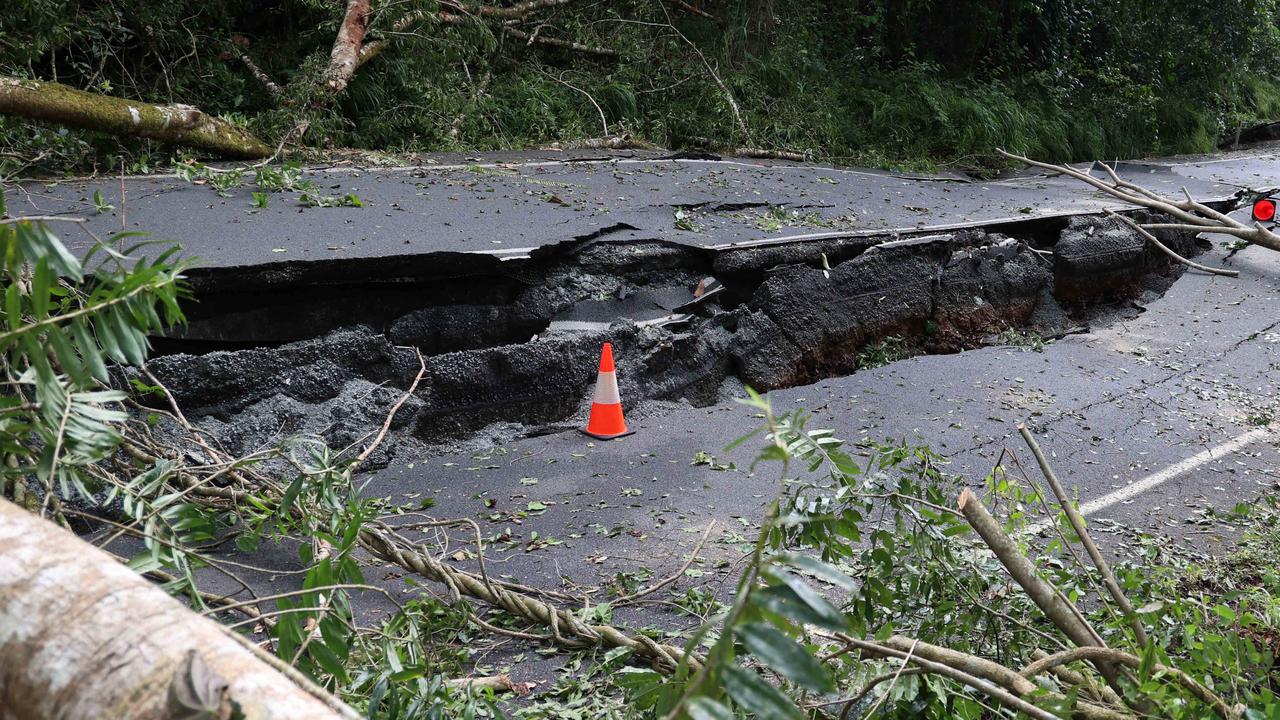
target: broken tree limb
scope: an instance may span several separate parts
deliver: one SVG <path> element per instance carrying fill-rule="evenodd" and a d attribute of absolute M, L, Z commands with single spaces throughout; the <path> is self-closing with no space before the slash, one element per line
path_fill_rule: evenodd
<path fill-rule="evenodd" d="M 359 56 L 367 29 L 370 10 L 370 0 L 348 0 L 347 7 L 333 46 L 329 64 L 324 77 L 325 84 L 331 92 L 338 93 L 345 89 L 359 64 Z"/>
<path fill-rule="evenodd" d="M 1189 267 L 1211 274 L 1238 278 L 1239 272 L 1234 270 L 1215 268 L 1197 263 L 1181 256 L 1165 245 L 1143 226 L 1124 216 L 1108 211 L 1108 215 L 1118 220 L 1137 232 L 1165 254 L 1176 261 Z"/>
<path fill-rule="evenodd" d="M 1065 687 L 1072 688 L 1084 696 L 1108 705 L 1119 706 L 1123 704 L 1121 698 L 1109 687 L 1105 685 L 1099 685 L 1090 677 L 1062 666 L 1058 666 L 1049 670 Z M 1050 656 L 1047 652 L 1038 648 L 1033 650 L 1030 656 L 1032 660 L 1038 660 Z"/>
<path fill-rule="evenodd" d="M 531 34 L 510 25 L 503 24 L 492 28 L 493 33 L 511 37 L 528 45 L 542 45 L 609 58 L 618 58 L 618 52 L 605 47 L 593 46 L 538 34 Z M 477 13 L 456 13 L 445 11 L 431 12 L 416 10 L 407 13 L 394 22 L 391 29 L 392 35 L 406 33 L 417 23 L 430 19 L 444 26 L 457 26 L 469 23 L 484 23 Z M 382 54 L 393 42 L 393 38 L 381 38 L 364 44 L 359 50 L 356 62 L 356 69 Z"/>
<path fill-rule="evenodd" d="M 966 487 L 960 494 L 958 506 L 966 520 L 1013 578 L 1052 623 L 1079 647 L 1096 646 L 1105 647 L 1096 632 L 1050 583 L 1043 580 L 1034 566 L 981 503 Z M 1114 665 L 1099 659 L 1096 663 L 1099 671 L 1116 692 L 1124 697 L 1117 683 L 1118 673 Z"/>
<path fill-rule="evenodd" d="M 636 657 L 645 659 L 661 672 L 672 672 L 684 661 L 695 670 L 701 667 L 703 658 L 685 655 L 684 650 L 673 645 L 659 643 L 643 634 L 628 634 L 611 625 L 595 625 L 582 622 L 575 613 L 552 605 L 479 576 L 459 570 L 439 561 L 428 552 L 415 546 L 384 524 L 372 523 L 360 531 L 359 544 L 376 557 L 395 564 L 430 580 L 444 584 L 455 598 L 465 596 L 473 598 L 550 629 L 553 642 L 568 647 L 606 646 L 631 648 Z"/>
<path fill-rule="evenodd" d="M 1132 605 L 1121 589 L 1110 567 L 1089 534 L 1082 518 L 1069 497 L 1034 437 L 1022 422 L 1016 426 L 1031 451 L 1060 506 L 1094 565 L 1101 575 L 1108 592 L 1124 614 L 1135 634 L 1136 639 L 1140 648 L 1145 648 L 1149 642 L 1140 618 L 1135 613 Z M 1136 228 L 1137 224 L 1129 223 Z"/>
<path fill-rule="evenodd" d="M 232 639 L 214 621 L 200 617 L 120 563 L 66 531 L 6 501 L 0 499 L 0 704 L 9 719 L 21 720 L 56 717 L 66 720 L 113 718 L 194 717 L 196 711 L 207 710 L 200 717 L 228 717 L 235 702 L 246 720 L 334 720 L 360 716 L 331 696 L 320 697 L 292 682 Z"/>
<path fill-rule="evenodd" d="M 480 16 L 507 19 L 520 19 L 537 11 L 570 3 L 576 0 L 527 0 L 516 4 L 508 6 L 491 6 L 487 5 L 467 6 L 460 3 L 449 3 L 456 5 L 461 11 Z"/>
<path fill-rule="evenodd" d="M 243 65 L 250 74 L 272 97 L 277 98 L 282 95 L 283 89 L 261 68 L 233 38 L 230 49 L 226 55 L 235 59 Z"/>
<path fill-rule="evenodd" d="M 666 0 L 671 4 L 687 12 L 707 19 L 713 20 L 717 19 L 714 15 L 683 0 Z"/>
<path fill-rule="evenodd" d="M 515 683 L 507 674 L 498 675 L 451 679 L 445 682 L 448 687 L 461 690 L 473 690 L 490 689 L 496 692 L 512 692 L 518 695 L 527 695 L 532 688 L 532 683 Z"/>
<path fill-rule="evenodd" d="M 516 28 L 504 25 L 499 30 L 504 34 L 519 40 L 523 40 L 527 45 L 536 44 L 562 48 L 568 50 L 610 58 L 616 58 L 619 53 L 608 48 L 587 45 L 557 38 L 538 35 L 532 35 Z"/>
<path fill-rule="evenodd" d="M 1116 649 L 1095 647 L 1078 647 L 1041 658 L 1024 668 L 1019 674 L 1028 679 L 1059 666 L 1082 660 L 1105 661 L 1133 668 L 1139 668 L 1142 661 L 1139 657 Z M 1157 662 L 1152 666 L 1156 672 L 1167 674 L 1204 703 L 1213 707 L 1216 713 L 1225 720 L 1231 720 L 1243 714 L 1228 705 L 1221 697 L 1180 669 L 1170 667 Z"/>
<path fill-rule="evenodd" d="M 967 521 L 1014 579 L 1053 624 L 1078 646 L 1097 646 L 1096 634 L 1087 627 L 1048 582 L 1040 578 L 1037 570 L 976 497 L 967 488 L 962 491 L 957 505 Z"/>
<path fill-rule="evenodd" d="M 118 135 L 141 137 L 203 149 L 225 157 L 252 159 L 271 156 L 272 148 L 246 131 L 228 122 L 208 115 L 193 106 L 178 104 L 152 104 L 82 91 L 62 84 L 0 75 L 0 113 Z"/>
<path fill-rule="evenodd" d="M 979 677 L 958 668 L 882 644 L 852 637 L 839 632 L 835 637 L 852 647 L 869 653 L 874 656 L 897 658 L 921 668 L 925 672 L 951 679 L 980 692 L 1005 707 L 1025 714 L 1038 720 L 1059 720 L 1057 715 L 1036 706 L 1020 697 L 1014 692 L 985 678 Z M 1121 716 L 1127 720 L 1131 720 L 1130 716 Z"/>
<path fill-rule="evenodd" d="M 1054 173 L 1068 176 L 1081 181 L 1125 203 L 1150 209 L 1173 217 L 1178 222 L 1143 224 L 1147 230 L 1168 229 L 1200 233 L 1214 233 L 1230 235 L 1272 250 L 1280 251 L 1280 235 L 1255 223 L 1250 226 L 1194 200 L 1184 188 L 1185 200 L 1171 199 L 1122 179 L 1106 163 L 1100 163 L 1109 177 L 1110 183 L 1069 166 L 1044 163 L 998 149 L 997 153 L 1003 157 Z"/>

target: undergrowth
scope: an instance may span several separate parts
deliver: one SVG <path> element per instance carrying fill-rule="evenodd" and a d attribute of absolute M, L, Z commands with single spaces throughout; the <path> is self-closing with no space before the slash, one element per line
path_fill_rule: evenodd
<path fill-rule="evenodd" d="M 320 72 L 339 18 L 336 5 L 308 0 L 288 0 L 265 10 L 245 0 L 67 3 L 56 0 L 20 0 L 0 17 L 0 70 L 148 100 L 192 103 L 247 126 L 274 142 L 307 121 L 304 143 L 317 148 L 348 146 L 388 152 L 518 148 L 619 134 L 669 147 L 712 144 L 789 149 L 826 161 L 897 168 L 989 168 L 1000 164 L 991 153 L 997 146 L 1040 159 L 1058 161 L 1210 151 L 1251 121 L 1280 117 L 1276 0 L 1231 0 L 1222 3 L 1023 0 L 1008 3 L 874 0 L 767 3 L 756 0 L 704 0 L 713 20 L 652 0 L 558 7 L 537 16 L 548 34 L 617 51 L 617 60 L 512 42 L 481 26 L 434 26 L 397 37 L 397 46 L 361 69 L 337 103 L 320 103 L 303 88 L 277 103 L 233 57 L 242 49 L 280 84 Z M 156 145 L 0 118 L 0 179 L 16 171 L 117 170 L 149 165 L 172 154 Z M 414 7 L 435 8 L 434 2 L 374 2 L 373 34 L 385 33 L 395 17 Z M 743 134 L 724 95 L 727 89 L 742 109 Z"/>
<path fill-rule="evenodd" d="M 1165 539 L 1123 533 L 1114 567 L 1080 553 L 1106 525 L 1085 529 L 1028 432 L 1024 433 L 1053 489 L 1051 497 L 1012 460 L 983 480 L 983 500 L 928 447 L 901 442 L 845 441 L 801 410 L 776 415 L 769 399 L 750 391 L 744 402 L 760 426 L 725 449 L 752 442 L 762 447 L 748 471 L 776 468 L 777 491 L 758 520 L 731 593 L 714 594 L 683 570 L 667 582 L 637 575 L 595 593 L 515 586 L 453 566 L 485 557 L 484 529 L 472 517 L 443 520 L 424 515 L 422 503 L 399 506 L 363 495 L 352 476 L 382 438 L 378 434 L 363 451 L 330 449 L 315 438 L 293 438 L 244 458 L 227 457 L 187 424 L 163 387 L 134 382 L 130 392 L 102 390 L 148 357 L 147 334 L 180 321 L 183 264 L 169 251 L 145 261 L 98 244 L 89 264 L 76 259 L 46 226 L 30 222 L 0 222 L 5 301 L 0 323 L 0 371 L 14 394 L 0 401 L 1 494 L 49 520 L 75 526 L 105 549 L 124 533 L 137 538 L 129 566 L 164 583 L 166 589 L 240 631 L 371 718 L 390 720 L 467 717 L 584 718 L 814 718 L 836 713 L 885 718 L 1085 717 L 1262 720 L 1279 716 L 1280 575 L 1271 560 L 1280 548 L 1280 505 L 1269 499 L 1203 520 L 1241 530 L 1237 549 L 1220 560 L 1176 548 Z M 243 601 L 201 591 L 209 573 L 236 574 L 212 549 L 225 544 L 247 554 L 267 543 L 297 546 L 297 572 L 281 572 L 297 589 Z M 520 650 L 567 657 L 554 683 L 527 700 L 502 699 L 467 676 L 497 643 L 517 643 Z M 694 629 L 617 628 L 614 611 L 646 595 L 697 619 Z M 369 583 L 366 572 L 425 578 L 408 598 Z M 382 597 L 397 608 L 373 628 L 357 608 Z M 497 675 L 497 689 L 518 694 L 530 688 Z M 1107 652 L 1108 662 L 1074 656 L 1071 647 Z M 1045 671 L 1044 657 L 1070 666 L 1070 673 Z M 425 579 L 447 587 L 445 596 L 431 597 Z M 428 532 L 421 540 L 398 542 L 409 532 Z M 1068 599 L 1075 610 L 1054 613 Z"/>

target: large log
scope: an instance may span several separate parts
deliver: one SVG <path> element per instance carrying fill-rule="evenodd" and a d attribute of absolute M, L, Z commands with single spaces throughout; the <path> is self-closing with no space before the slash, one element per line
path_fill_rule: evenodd
<path fill-rule="evenodd" d="M 0 498 L 0 716 L 8 720 L 75 720 L 181 718 L 228 719 L 237 705 L 245 720 L 335 720 L 355 713 L 330 698 L 326 702 L 281 674 L 211 620 L 198 616 L 110 556 L 60 528 Z"/>
<path fill-rule="evenodd" d="M 273 149 L 243 129 L 184 104 L 152 104 L 83 91 L 61 84 L 0 75 L 0 113 L 119 135 L 129 135 L 200 148 L 229 158 L 261 158 L 272 155 Z"/>
<path fill-rule="evenodd" d="M 370 11 L 370 0 L 348 0 L 347 8 L 333 46 L 329 65 L 325 75 L 325 83 L 332 92 L 337 93 L 345 89 L 358 66 L 360 51 L 364 43 Z"/>

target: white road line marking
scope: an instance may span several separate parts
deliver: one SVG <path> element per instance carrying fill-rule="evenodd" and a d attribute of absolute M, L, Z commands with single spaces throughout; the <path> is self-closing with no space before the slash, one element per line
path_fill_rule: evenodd
<path fill-rule="evenodd" d="M 1215 460 L 1219 460 L 1273 434 L 1269 427 L 1259 427 L 1221 444 L 1196 454 L 1120 489 L 1079 505 L 1079 511 L 1082 516 L 1088 516 L 1122 503 Z M 1050 521 L 1041 521 L 1027 526 L 1020 534 L 1036 534 L 1053 526 Z"/>

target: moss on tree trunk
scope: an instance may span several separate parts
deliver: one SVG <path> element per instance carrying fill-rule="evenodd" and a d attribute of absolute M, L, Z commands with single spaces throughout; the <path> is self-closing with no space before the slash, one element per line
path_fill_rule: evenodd
<path fill-rule="evenodd" d="M 0 113 L 119 135 L 130 135 L 198 148 L 229 158 L 258 158 L 270 156 L 272 149 L 250 133 L 225 121 L 208 115 L 193 106 L 178 104 L 153 104 L 82 91 L 65 85 L 0 75 Z"/>

